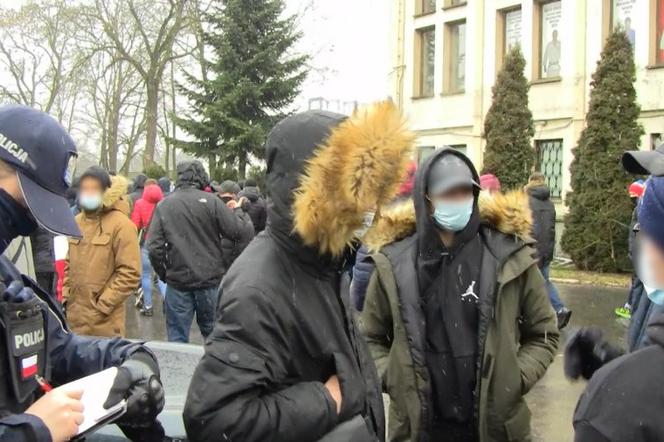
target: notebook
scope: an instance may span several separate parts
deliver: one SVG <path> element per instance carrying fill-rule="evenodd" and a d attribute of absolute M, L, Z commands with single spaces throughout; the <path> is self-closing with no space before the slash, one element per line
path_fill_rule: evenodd
<path fill-rule="evenodd" d="M 103 405 L 108 396 L 118 371 L 117 367 L 113 367 L 66 384 L 64 388 L 80 389 L 84 391 L 81 400 L 84 407 L 84 421 L 79 427 L 79 431 L 75 439 L 81 438 L 112 422 L 121 416 L 126 412 L 126 401 L 122 400 L 117 404 L 108 409 L 104 409 Z"/>

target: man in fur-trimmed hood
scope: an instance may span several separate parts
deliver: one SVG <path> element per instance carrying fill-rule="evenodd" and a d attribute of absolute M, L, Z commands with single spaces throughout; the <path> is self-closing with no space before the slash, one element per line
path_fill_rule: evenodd
<path fill-rule="evenodd" d="M 390 102 L 384 102 L 349 117 L 324 111 L 311 111 L 291 116 L 279 122 L 271 132 L 266 145 L 268 205 L 268 225 L 235 262 L 221 284 L 217 323 L 206 345 L 206 353 L 192 378 L 183 418 L 191 441 L 209 441 L 224 437 L 232 441 L 314 442 L 327 435 L 331 440 L 364 442 L 384 440 L 384 414 L 380 385 L 373 362 L 354 321 L 349 299 L 349 279 L 344 265 L 356 232 L 362 229 L 366 214 L 392 199 L 403 176 L 413 145 L 413 137 L 405 128 L 400 114 Z"/>
<path fill-rule="evenodd" d="M 392 441 L 530 441 L 530 414 L 523 397 L 542 376 L 555 355 L 559 334 L 530 237 L 530 215 L 525 194 L 480 196 L 478 174 L 468 158 L 453 149 L 444 149 L 437 152 L 418 170 L 412 202 L 390 214 L 384 214 L 366 241 L 375 250 L 381 250 L 373 258 L 376 268 L 369 285 L 362 315 L 362 327 L 386 391 L 391 396 L 388 438 Z"/>

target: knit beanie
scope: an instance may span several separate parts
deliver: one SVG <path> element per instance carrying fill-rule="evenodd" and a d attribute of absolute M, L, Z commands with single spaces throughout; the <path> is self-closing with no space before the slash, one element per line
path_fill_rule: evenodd
<path fill-rule="evenodd" d="M 639 207 L 638 215 L 640 230 L 644 233 L 664 252 L 664 177 L 652 177 L 646 183 L 646 188 Z"/>

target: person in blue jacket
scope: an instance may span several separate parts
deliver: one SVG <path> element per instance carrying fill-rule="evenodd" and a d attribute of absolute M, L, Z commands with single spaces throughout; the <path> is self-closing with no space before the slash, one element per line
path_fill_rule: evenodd
<path fill-rule="evenodd" d="M 59 442 L 69 440 L 76 435 L 83 420 L 82 392 L 61 385 L 112 366 L 119 366 L 118 375 L 104 404 L 107 408 L 127 398 L 127 412 L 118 422 L 130 438 L 144 440 L 162 440 L 163 431 L 155 419 L 164 404 L 164 394 L 159 375 L 158 363 L 152 353 L 141 344 L 117 338 L 110 339 L 78 336 L 68 330 L 64 316 L 55 301 L 31 279 L 24 275 L 4 256 L 0 256 L 0 365 L 2 372 L 0 382 L 0 442 L 49 441 Z M 62 126 L 47 114 L 24 106 L 9 105 L 0 107 L 0 255 L 14 238 L 31 234 L 39 225 L 53 234 L 80 237 L 80 233 L 64 195 L 71 184 L 72 170 L 77 154 L 74 142 Z M 35 375 L 46 378 L 56 389 L 44 394 Z"/>

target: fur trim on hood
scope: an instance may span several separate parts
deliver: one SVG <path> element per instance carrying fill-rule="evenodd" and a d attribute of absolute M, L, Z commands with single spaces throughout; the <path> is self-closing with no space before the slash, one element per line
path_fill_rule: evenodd
<path fill-rule="evenodd" d="M 479 209 L 482 224 L 487 225 L 507 235 L 515 235 L 525 242 L 531 242 L 532 222 L 528 196 L 524 191 L 512 191 L 507 193 L 495 193 L 491 195 L 481 192 L 479 199 Z M 375 224 L 367 233 L 363 241 L 372 252 L 376 252 L 386 245 L 400 240 L 414 233 L 416 228 L 415 210 L 412 200 L 406 200 L 381 213 Z"/>
<path fill-rule="evenodd" d="M 117 210 L 121 211 L 127 215 L 130 213 L 130 205 L 123 197 L 127 194 L 128 180 L 121 176 L 111 176 L 111 186 L 104 192 L 103 199 L 103 206 L 104 210 Z"/>
<path fill-rule="evenodd" d="M 372 211 L 392 200 L 405 176 L 414 144 L 414 135 L 407 129 L 402 115 L 392 102 L 384 101 L 357 112 L 334 128 L 325 143 L 308 162 L 300 181 L 300 186 L 296 192 L 293 207 L 293 226 L 305 245 L 315 247 L 323 254 L 340 255 L 354 237 L 354 232 L 361 227 L 365 212 Z"/>

